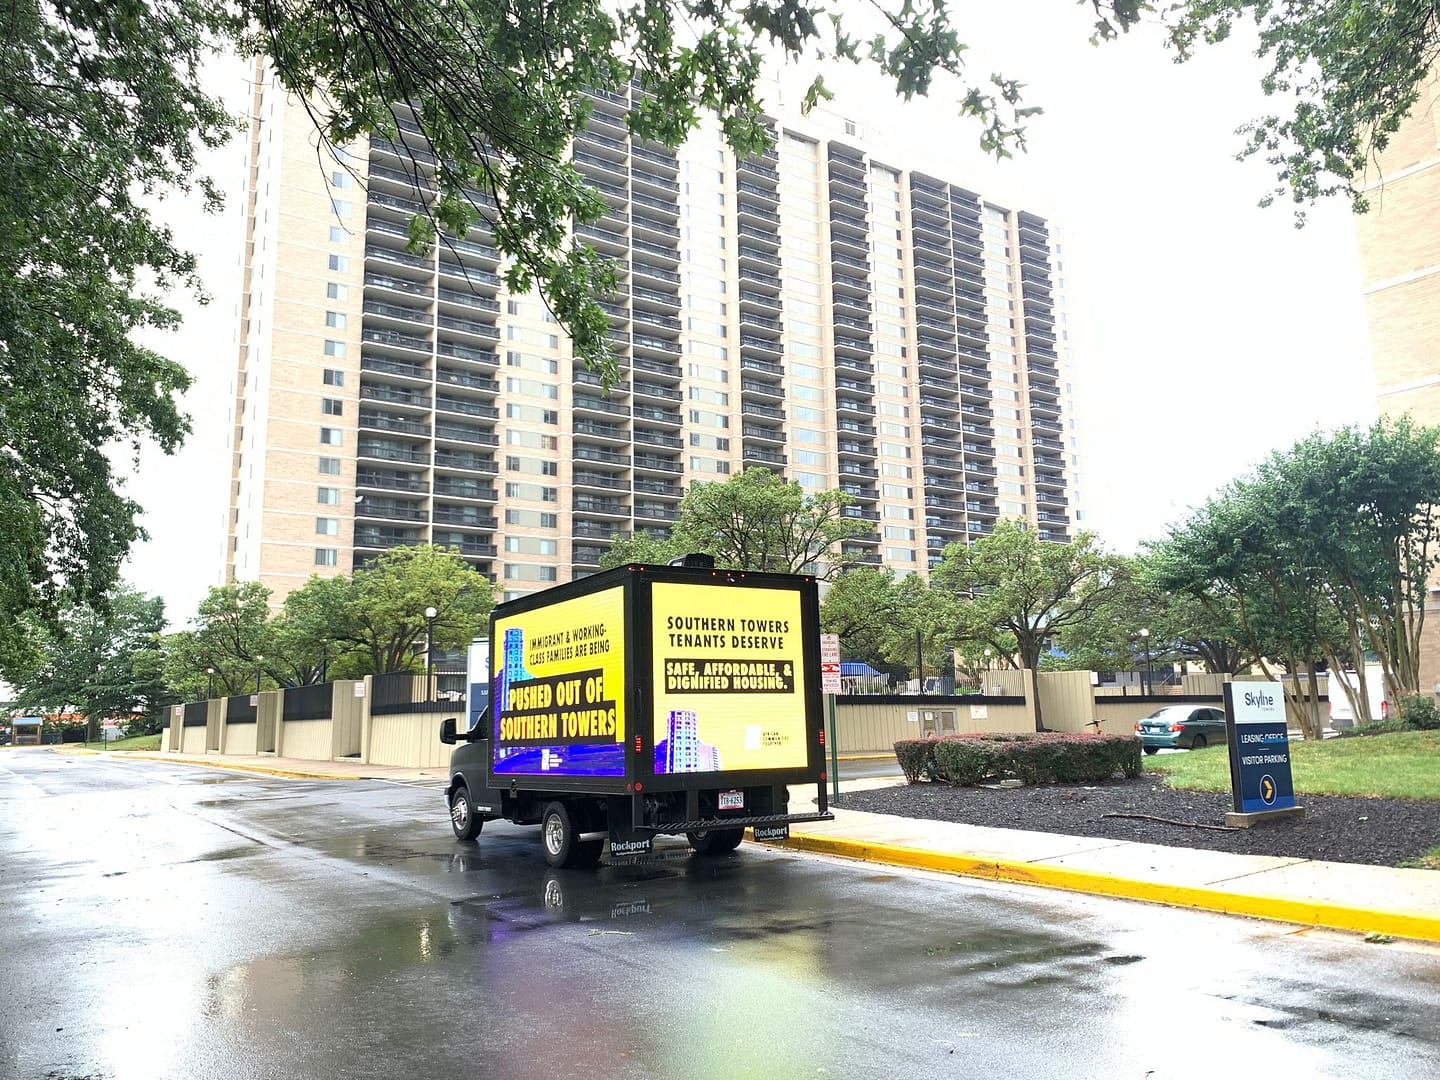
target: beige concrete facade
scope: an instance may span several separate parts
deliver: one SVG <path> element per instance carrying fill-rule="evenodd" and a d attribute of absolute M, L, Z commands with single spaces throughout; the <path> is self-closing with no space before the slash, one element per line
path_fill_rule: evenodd
<path fill-rule="evenodd" d="M 1356 218 L 1366 309 L 1376 376 L 1378 404 L 1382 414 L 1397 416 L 1409 413 L 1419 424 L 1440 425 L 1440 67 L 1427 76 L 1415 108 L 1374 163 L 1364 185 L 1371 211 Z M 1421 690 L 1440 685 L 1440 579 L 1433 579 L 1421 644 Z"/>

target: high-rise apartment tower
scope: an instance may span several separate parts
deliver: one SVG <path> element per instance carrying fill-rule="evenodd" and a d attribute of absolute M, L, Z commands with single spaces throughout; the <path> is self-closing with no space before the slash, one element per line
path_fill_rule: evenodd
<path fill-rule="evenodd" d="M 1025 519 L 1047 540 L 1067 540 L 1073 520 L 1067 475 L 1075 458 L 1055 234 L 1041 216 L 991 203 L 970 189 L 868 152 L 860 139 L 815 117 L 778 121 L 774 151 L 738 161 L 709 122 L 677 154 L 627 135 L 627 97 L 599 93 L 573 159 L 610 205 L 606 216 L 576 233 L 620 265 L 621 290 L 606 302 L 621 379 L 606 392 L 537 297 L 507 295 L 491 234 L 483 227 L 420 254 L 407 250 L 408 222 L 430 193 L 433 158 L 412 117 L 399 112 L 399 145 L 377 136 L 329 156 L 306 115 L 265 75 L 254 88 L 245 284 L 234 416 L 230 578 L 262 580 L 280 598 L 314 573 L 348 572 L 392 546 L 425 542 L 453 545 L 513 595 L 592 571 L 614 536 L 670 528 L 687 485 L 764 465 L 815 491 L 841 487 L 855 499 L 848 511 L 875 529 L 853 545 L 867 562 L 923 571 L 947 544 L 990 532 L 1001 517 Z"/>

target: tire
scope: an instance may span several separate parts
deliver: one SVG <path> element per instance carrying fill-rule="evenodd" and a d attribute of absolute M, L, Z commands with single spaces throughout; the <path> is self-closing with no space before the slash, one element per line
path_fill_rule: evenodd
<path fill-rule="evenodd" d="M 462 784 L 453 790 L 450 800 L 450 814 L 452 827 L 458 840 L 463 841 L 473 841 L 479 836 L 485 820 L 476 813 L 468 793 L 468 788 Z"/>
<path fill-rule="evenodd" d="M 1206 748 L 1208 744 L 1207 738 L 1203 735 L 1197 734 L 1192 741 L 1190 749 L 1194 750 Z"/>
<path fill-rule="evenodd" d="M 1145 755 L 1154 755 L 1158 753 L 1158 747 L 1148 746 L 1141 747 Z"/>
<path fill-rule="evenodd" d="M 547 864 L 556 868 L 572 866 L 579 846 L 577 829 L 569 809 L 563 803 L 556 801 L 547 804 L 543 809 L 541 823 L 541 838 Z"/>
<path fill-rule="evenodd" d="M 743 839 L 744 829 L 716 829 L 687 833 L 687 840 L 696 854 L 703 856 L 715 856 L 727 853 L 736 849 Z"/>

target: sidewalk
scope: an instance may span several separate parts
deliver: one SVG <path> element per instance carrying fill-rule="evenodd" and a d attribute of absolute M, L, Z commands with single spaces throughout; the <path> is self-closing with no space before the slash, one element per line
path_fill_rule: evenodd
<path fill-rule="evenodd" d="M 1323 927 L 1440 942 L 1440 872 L 1227 853 L 897 817 L 834 808 L 835 821 L 793 826 L 787 847 L 860 860 Z M 346 762 L 119 751 L 106 757 L 162 761 L 292 778 L 370 780 L 445 785 L 446 768 L 411 769 Z M 887 778 L 842 782 L 842 792 L 896 782 Z"/>

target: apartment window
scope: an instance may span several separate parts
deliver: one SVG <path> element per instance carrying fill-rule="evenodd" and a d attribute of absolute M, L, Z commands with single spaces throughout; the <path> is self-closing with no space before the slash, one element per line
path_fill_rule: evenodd
<path fill-rule="evenodd" d="M 319 487 L 317 490 L 317 503 L 324 505 L 339 505 L 339 489 L 336 487 Z"/>
<path fill-rule="evenodd" d="M 723 451 L 728 451 L 730 442 L 728 437 L 721 437 L 700 433 L 690 433 L 690 446 L 695 447 Z"/>
<path fill-rule="evenodd" d="M 790 363 L 790 372 L 796 378 L 820 381 L 822 376 L 822 369 L 816 366 L 800 363 Z M 798 347 L 791 348 L 793 353 Z"/>
<path fill-rule="evenodd" d="M 691 385 L 689 389 L 689 400 L 719 406 L 728 406 L 729 402 L 728 392 L 711 390 Z"/>
<path fill-rule="evenodd" d="M 795 450 L 792 456 L 792 460 L 798 465 L 816 466 L 824 464 L 824 455 L 813 451 L 803 450 Z"/>
<path fill-rule="evenodd" d="M 911 527 L 886 525 L 884 528 L 884 535 L 886 539 L 897 540 L 914 541 L 915 530 Z"/>
<path fill-rule="evenodd" d="M 513 429 L 509 429 L 506 433 L 506 439 L 507 445 L 521 446 L 527 448 L 554 451 L 558 450 L 558 436 Z"/>
<path fill-rule="evenodd" d="M 347 200 L 335 199 L 331 198 L 332 212 L 337 216 L 343 218 L 351 216 L 352 210 L 352 203 Z"/>
<path fill-rule="evenodd" d="M 557 568 L 552 566 L 518 565 L 509 564 L 505 566 L 504 576 L 506 580 L 511 580 L 541 582 L 553 582 L 557 580 Z"/>
<path fill-rule="evenodd" d="M 548 358 L 524 354 L 514 351 L 506 351 L 506 365 L 554 375 L 558 372 L 558 361 Z"/>
<path fill-rule="evenodd" d="M 529 483 L 513 482 L 506 482 L 506 497 L 531 501 L 541 501 L 554 502 L 558 501 L 558 492 L 556 488 Z"/>
<path fill-rule="evenodd" d="M 879 413 L 883 415 L 895 416 L 904 418 L 908 418 L 909 414 L 909 407 L 904 405 L 881 401 L 877 407 Z"/>
<path fill-rule="evenodd" d="M 882 442 L 880 445 L 882 455 L 889 457 L 904 458 L 910 458 L 910 448 L 905 445 L 887 442 Z"/>
<path fill-rule="evenodd" d="M 314 558 L 314 565 L 326 567 L 334 567 L 338 565 L 338 550 L 334 548 L 316 548 Z"/>
<path fill-rule="evenodd" d="M 330 226 L 329 231 L 329 240 L 333 243 L 348 243 L 349 237 L 349 233 L 347 229 L 342 226 Z"/>
<path fill-rule="evenodd" d="M 724 369 L 709 365 L 694 363 L 689 363 L 687 367 L 688 375 L 693 378 L 698 378 L 721 383 L 728 383 L 728 372 Z"/>
<path fill-rule="evenodd" d="M 340 370 L 327 368 L 323 370 L 322 380 L 323 384 L 329 386 L 344 387 L 344 372 Z"/>
<path fill-rule="evenodd" d="M 328 398 L 322 399 L 322 411 L 324 415 L 338 416 L 343 415 L 343 403 L 340 399 Z"/>
<path fill-rule="evenodd" d="M 554 461 L 542 461 L 534 459 L 506 455 L 506 471 L 535 475 L 554 476 L 558 475 L 558 463 Z"/>
<path fill-rule="evenodd" d="M 554 385 L 532 380 L 512 377 L 506 379 L 506 388 L 508 393 L 540 397 L 555 401 L 558 397 L 558 388 Z"/>
<path fill-rule="evenodd" d="M 825 414 L 822 410 L 807 406 L 792 406 L 791 419 L 797 421 L 818 423 L 824 420 Z"/>
<path fill-rule="evenodd" d="M 320 430 L 320 442 L 325 445 L 342 445 L 343 440 L 341 430 L 336 428 L 322 427 Z"/>
<path fill-rule="evenodd" d="M 913 476 L 913 471 L 911 467 L 887 462 L 882 465 L 882 474 L 887 477 L 899 479 L 911 479 Z"/>
<path fill-rule="evenodd" d="M 506 524 L 530 527 L 548 528 L 552 529 L 558 527 L 558 516 L 554 513 L 523 509 L 506 509 L 505 514 L 505 520 Z"/>
<path fill-rule="evenodd" d="M 507 326 L 507 340 L 518 341 L 523 344 L 554 349 L 558 348 L 559 340 L 557 335 L 516 326 L 512 324 Z"/>
<path fill-rule="evenodd" d="M 823 432 L 806 428 L 795 428 L 792 433 L 795 442 L 814 444 L 823 444 L 824 440 L 824 436 Z"/>
<path fill-rule="evenodd" d="M 914 519 L 914 510 L 910 507 L 891 505 L 886 504 L 883 508 L 883 516 L 888 519 L 909 521 Z"/>
<path fill-rule="evenodd" d="M 335 272 L 348 272 L 349 268 L 349 262 L 348 257 L 336 254 L 331 254 L 328 258 L 328 270 Z"/>
<path fill-rule="evenodd" d="M 341 329 L 346 328 L 347 322 L 347 318 L 345 314 L 333 311 L 326 311 L 326 326 L 330 328 Z"/>
<path fill-rule="evenodd" d="M 550 555 L 556 555 L 558 548 L 558 542 L 554 539 L 527 537 L 507 537 L 505 541 L 505 549 L 507 553 Z"/>
<path fill-rule="evenodd" d="M 318 472 L 323 475 L 339 475 L 341 471 L 341 463 L 339 458 L 335 457 L 319 457 Z"/>
<path fill-rule="evenodd" d="M 907 500 L 913 498 L 913 489 L 905 486 L 886 483 L 882 485 L 882 493 L 887 498 L 905 499 Z"/>
<path fill-rule="evenodd" d="M 327 284 L 326 293 L 327 299 L 340 300 L 346 300 L 348 297 L 348 286 L 341 284 L 332 282 Z"/>
<path fill-rule="evenodd" d="M 337 358 L 344 358 L 346 349 L 345 343 L 339 341 L 327 339 L 324 343 L 323 351 L 326 356 Z"/>
<path fill-rule="evenodd" d="M 327 517 L 318 517 L 316 520 L 316 533 L 320 535 L 335 536 L 339 534 L 339 522 L 337 518 Z"/>
<path fill-rule="evenodd" d="M 1000 509 L 1002 513 L 1020 516 L 1024 516 L 1026 509 L 1025 504 L 1011 501 L 1002 501 L 1000 503 Z"/>
<path fill-rule="evenodd" d="M 506 418 L 551 425 L 558 425 L 558 411 L 514 403 L 507 403 L 506 410 Z"/>
<path fill-rule="evenodd" d="M 802 487 L 813 490 L 822 488 L 824 485 L 824 478 L 818 474 L 806 471 L 799 471 L 794 474 L 795 481 Z"/>

